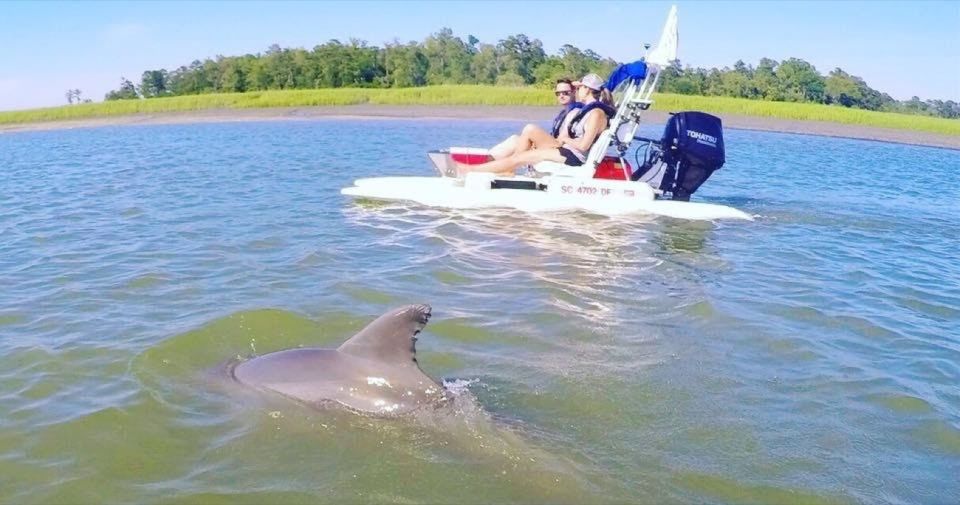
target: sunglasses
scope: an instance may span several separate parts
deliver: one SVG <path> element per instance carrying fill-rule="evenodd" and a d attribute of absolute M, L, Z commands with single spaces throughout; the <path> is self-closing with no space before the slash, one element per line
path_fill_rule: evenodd
<path fill-rule="evenodd" d="M 572 93 L 572 91 L 555 91 L 555 94 L 557 97 L 562 96 L 570 96 Z"/>

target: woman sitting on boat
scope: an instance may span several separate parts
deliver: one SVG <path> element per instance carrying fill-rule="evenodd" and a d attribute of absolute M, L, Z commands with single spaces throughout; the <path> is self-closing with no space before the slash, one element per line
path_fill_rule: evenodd
<path fill-rule="evenodd" d="M 604 88 L 604 82 L 597 74 L 587 74 L 579 81 L 573 83 L 577 101 L 583 103 L 583 107 L 570 122 L 567 131 L 562 131 L 556 139 L 543 129 L 533 132 L 526 127 L 522 138 L 529 138 L 530 142 L 518 145 L 515 153 L 507 157 L 478 165 L 468 165 L 454 162 L 459 176 L 471 171 L 489 172 L 510 175 L 519 167 L 545 161 L 551 161 L 572 166 L 579 166 L 583 164 L 590 149 L 601 133 L 607 128 L 609 120 L 616 112 L 612 105 L 612 97 L 609 91 Z"/>

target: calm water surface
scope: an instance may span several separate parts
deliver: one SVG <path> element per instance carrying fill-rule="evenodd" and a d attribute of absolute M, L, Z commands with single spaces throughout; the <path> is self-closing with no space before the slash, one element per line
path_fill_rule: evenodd
<path fill-rule="evenodd" d="M 728 162 L 694 198 L 732 205 L 759 216 L 753 223 L 698 223 L 640 217 L 608 218 L 584 214 L 530 215 L 505 211 L 441 211 L 411 205 L 354 203 L 338 193 L 357 176 L 431 174 L 424 152 L 437 146 L 490 144 L 522 126 L 517 122 L 459 121 L 320 121 L 130 127 L 0 134 L 0 503 L 336 503 L 623 502 L 692 503 L 956 503 L 960 498 L 960 151 L 837 139 L 727 130 Z M 413 301 L 433 304 L 434 317 L 418 344 L 421 366 L 460 393 L 458 408 L 404 420 L 380 420 L 308 409 L 289 402 L 239 396 L 208 372 L 226 360 L 301 345 L 336 345 L 383 311 Z"/>

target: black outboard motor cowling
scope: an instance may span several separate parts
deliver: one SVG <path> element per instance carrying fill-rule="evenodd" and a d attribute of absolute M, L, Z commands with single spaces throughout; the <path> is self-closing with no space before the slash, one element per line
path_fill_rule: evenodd
<path fill-rule="evenodd" d="M 698 111 L 686 111 L 676 113 L 668 120 L 661 142 L 661 157 L 667 168 L 659 189 L 672 193 L 672 200 L 688 201 L 691 195 L 718 169 L 725 163 L 725 153 L 721 121 L 718 117 Z"/>

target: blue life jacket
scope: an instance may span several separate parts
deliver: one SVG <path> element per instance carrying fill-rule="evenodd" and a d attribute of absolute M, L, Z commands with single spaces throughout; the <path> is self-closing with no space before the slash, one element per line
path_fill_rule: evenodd
<path fill-rule="evenodd" d="M 616 109 L 597 100 L 582 107 L 574 117 L 573 117 L 568 126 L 568 135 L 570 138 L 574 138 L 574 126 L 578 124 L 589 112 L 595 109 L 599 109 L 603 110 L 607 117 L 608 122 L 616 113 Z"/>
<path fill-rule="evenodd" d="M 556 138 L 559 134 L 563 121 L 567 115 L 573 110 L 582 108 L 583 104 L 579 102 L 573 101 L 561 110 L 554 120 L 553 125 L 551 132 L 552 136 Z"/>

